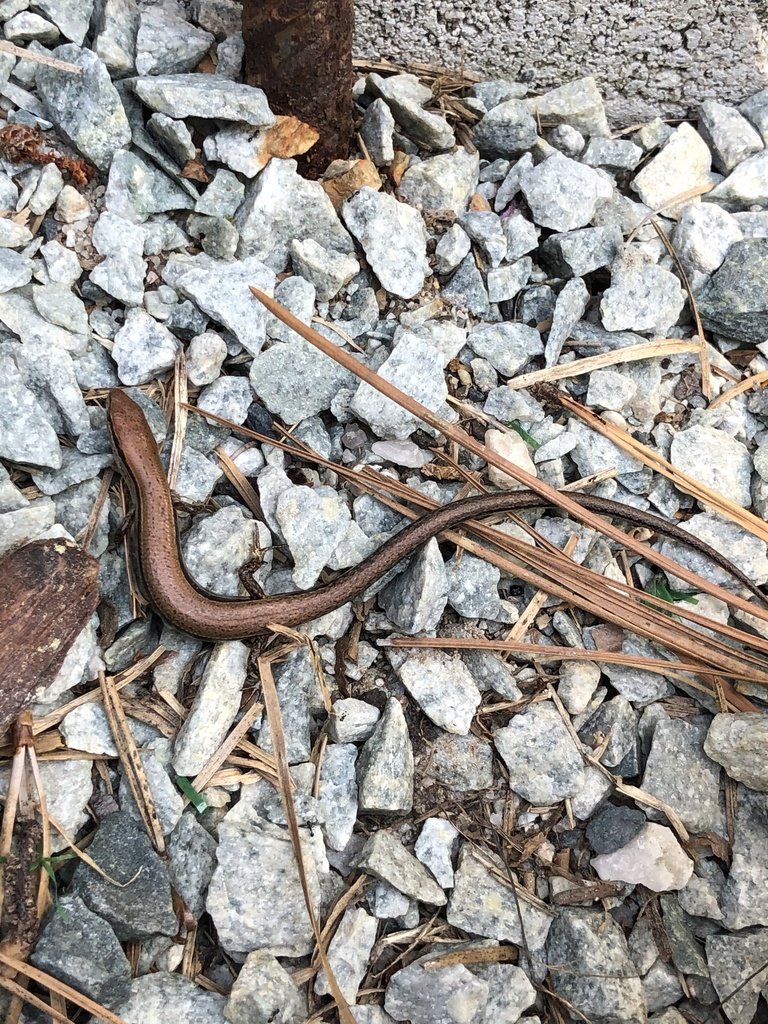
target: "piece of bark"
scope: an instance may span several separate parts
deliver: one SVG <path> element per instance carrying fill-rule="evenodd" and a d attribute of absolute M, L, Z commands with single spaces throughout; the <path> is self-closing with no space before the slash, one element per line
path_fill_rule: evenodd
<path fill-rule="evenodd" d="M 97 561 L 71 541 L 62 537 L 30 542 L 13 550 L 0 559 L 0 733 L 4 732 L 30 702 L 38 687 L 47 685 L 53 680 L 70 648 L 96 609 L 99 597 L 98 565 Z"/>

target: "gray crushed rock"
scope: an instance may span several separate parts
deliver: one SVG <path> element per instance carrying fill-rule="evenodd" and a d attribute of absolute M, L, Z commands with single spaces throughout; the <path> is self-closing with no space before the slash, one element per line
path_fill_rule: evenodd
<path fill-rule="evenodd" d="M 412 74 L 369 73 L 354 85 L 357 122 L 383 188 L 358 190 L 336 211 L 320 180 L 307 180 L 292 157 L 269 157 L 273 113 L 262 90 L 242 84 L 241 10 L 233 0 L 136 7 L 132 0 L 7 1 L 0 6 L 9 41 L 80 64 L 83 76 L 0 54 L 0 87 L 8 125 L 42 125 L 46 146 L 89 161 L 99 173 L 85 186 L 60 166 L 3 163 L 0 180 L 0 553 L 41 535 L 75 535 L 98 560 L 107 615 L 85 627 L 55 679 L 35 693 L 37 718 L 93 687 L 101 666 L 118 673 L 162 643 L 168 656 L 122 691 L 168 849 L 161 859 L 144 833 L 102 706 L 94 700 L 66 710 L 56 728 L 69 753 L 39 766 L 50 810 L 74 842 L 96 833 L 89 849 L 120 889 L 79 863 L 37 945 L 38 965 L 107 1004 L 127 1021 L 296 1022 L 328 1009 L 329 979 L 302 969 L 314 946 L 280 794 L 253 769 L 274 756 L 272 727 L 262 714 L 193 808 L 182 792 L 258 697 L 249 646 L 236 640 L 210 647 L 133 608 L 117 492 L 101 487 L 113 464 L 103 396 L 122 385 L 144 410 L 167 467 L 171 452 L 177 365 L 198 408 L 320 454 L 320 463 L 189 414 L 174 491 L 186 570 L 199 586 L 227 600 L 247 596 L 241 569 L 268 595 L 305 591 L 362 562 L 407 522 L 364 490 L 369 472 L 386 487 L 411 486 L 439 504 L 513 483 L 399 408 L 265 311 L 249 290 L 257 286 L 362 363 L 541 480 L 560 488 L 601 473 L 591 492 L 660 513 L 729 556 L 759 586 L 768 579 L 766 543 L 594 432 L 544 390 L 515 387 L 519 374 L 602 355 L 605 366 L 563 377 L 556 387 L 759 518 L 768 512 L 768 404 L 757 386 L 708 409 L 695 354 L 619 363 L 621 350 L 653 338 L 690 340 L 697 332 L 680 265 L 704 322 L 716 395 L 767 368 L 768 98 L 764 90 L 735 108 L 713 95 L 688 122 L 656 121 L 613 139 L 594 78 L 564 83 L 538 97 L 506 78 L 474 83 L 449 100 Z M 527 622 L 533 588 L 451 539 L 433 539 L 353 602 L 300 628 L 310 638 L 273 665 L 309 890 L 322 922 L 359 871 L 372 877 L 364 896 L 342 909 L 328 956 L 359 1024 L 535 1021 L 536 986 L 543 981 L 577 1014 L 599 1022 L 704 1019 L 719 1000 L 732 1024 L 749 1024 L 763 987 L 766 856 L 763 689 L 745 680 L 738 685 L 756 710 L 727 713 L 677 675 L 606 662 L 607 652 L 667 659 L 655 640 L 545 601 Z M 578 529 L 574 560 L 607 578 L 687 590 L 687 583 L 620 555 L 596 530 Z M 535 672 L 518 652 L 380 646 L 393 631 L 413 643 L 445 638 L 505 639 L 512 638 L 585 650 L 590 660 L 543 663 Z M 426 919 L 464 931 L 470 942 L 416 941 L 411 956 L 384 974 L 382 956 L 392 929 L 415 937 Z M 187 928 L 208 911 L 219 937 L 204 948 L 207 990 L 177 973 Z M 660 550 L 714 582 L 737 585 L 700 553 L 658 536 Z M 538 511 L 523 517 L 548 542 L 562 547 L 574 527 L 562 516 Z M 664 811 L 615 790 L 614 775 L 643 790 L 677 815 L 694 840 L 684 847 Z M 724 780 L 738 783 L 733 859 L 718 856 L 727 835 Z M 637 884 L 657 893 L 667 951 L 638 904 Z M 587 869 L 609 889 L 610 917 L 588 904 L 589 882 L 568 893 Z M 512 873 L 487 838 L 499 828 L 524 855 Z M 699 592 L 691 609 L 717 624 L 729 621 L 726 604 Z M 482 957 L 438 966 L 428 961 L 449 948 Z M 498 942 L 522 948 L 517 965 L 493 961 Z M 119 942 L 143 944 L 133 980 Z M 738 612 L 728 624 L 766 632 L 761 618 Z M 107 798 L 90 757 L 106 763 L 114 798 Z M 502 532 L 530 544 L 521 524 L 501 521 Z M 553 679 L 566 720 L 540 685 Z M 677 254 L 672 260 L 650 221 L 652 214 Z"/>

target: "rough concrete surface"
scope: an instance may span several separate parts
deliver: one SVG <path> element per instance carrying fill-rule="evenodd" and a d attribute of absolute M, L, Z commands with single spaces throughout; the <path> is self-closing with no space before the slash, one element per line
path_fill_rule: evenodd
<path fill-rule="evenodd" d="M 587 74 L 594 75 L 607 101 L 608 114 L 615 125 L 625 125 L 657 115 L 680 116 L 692 113 L 708 97 L 737 103 L 768 84 L 768 0 L 641 0 L 398 0 L 356 0 L 356 56 L 429 63 L 484 72 L 524 82 L 537 92 Z"/>

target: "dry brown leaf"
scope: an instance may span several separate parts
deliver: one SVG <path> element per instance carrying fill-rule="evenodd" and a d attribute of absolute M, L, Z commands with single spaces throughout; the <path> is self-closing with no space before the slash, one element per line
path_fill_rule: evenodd
<path fill-rule="evenodd" d="M 217 66 L 210 55 L 211 54 L 206 54 L 199 62 L 195 69 L 197 73 L 208 74 L 215 74 Z"/>
<path fill-rule="evenodd" d="M 597 651 L 611 653 L 621 653 L 625 636 L 625 632 L 611 623 L 600 623 L 591 630 L 591 635 Z"/>
<path fill-rule="evenodd" d="M 488 212 L 492 209 L 490 204 L 486 198 L 482 194 L 475 192 L 472 196 L 468 208 L 470 211 L 479 212 Z"/>
<path fill-rule="evenodd" d="M 186 163 L 179 173 L 181 177 L 197 181 L 202 183 L 206 183 L 210 182 L 211 178 L 202 163 L 196 159 L 192 159 Z"/>
<path fill-rule="evenodd" d="M 429 479 L 434 479 L 446 481 L 452 481 L 459 480 L 464 478 L 461 470 L 451 465 L 435 463 L 426 463 L 420 470 L 423 476 Z"/>
<path fill-rule="evenodd" d="M 322 187 L 338 212 L 341 208 L 343 202 L 361 188 L 366 186 L 378 191 L 382 185 L 378 170 L 372 162 L 366 158 L 353 161 L 345 161 L 349 166 L 341 173 L 328 178 L 322 181 Z"/>
<path fill-rule="evenodd" d="M 98 562 L 71 541 L 61 538 L 29 542 L 9 552 L 0 559 L 0 599 L 4 608 L 0 624 L 0 732 L 4 731 L 30 701 L 36 688 L 49 683 L 58 671 L 67 653 L 96 609 L 99 597 Z"/>
<path fill-rule="evenodd" d="M 29 162 L 41 164 L 53 163 L 60 169 L 68 172 L 76 186 L 85 187 L 95 174 L 95 168 L 82 158 L 70 158 L 56 151 L 43 148 L 45 140 L 40 126 L 30 126 L 22 124 L 8 124 L 0 129 L 0 154 L 12 162 Z M 34 232 L 42 221 L 43 214 L 39 214 L 36 220 L 37 225 Z"/>
<path fill-rule="evenodd" d="M 259 133 L 259 151 L 266 164 L 271 157 L 286 158 L 294 157 L 306 153 L 319 140 L 319 132 L 312 126 L 291 115 L 276 115 L 275 124 L 269 128 Z"/>
<path fill-rule="evenodd" d="M 398 187 L 402 178 L 410 163 L 410 156 L 403 151 L 397 150 L 394 155 L 394 158 L 390 164 L 388 170 L 388 174 L 393 184 Z"/>

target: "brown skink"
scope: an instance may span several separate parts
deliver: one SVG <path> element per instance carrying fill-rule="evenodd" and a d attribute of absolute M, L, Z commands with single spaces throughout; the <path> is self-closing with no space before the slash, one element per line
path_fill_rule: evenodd
<path fill-rule="evenodd" d="M 466 520 L 504 511 L 519 511 L 551 504 L 530 489 L 478 496 L 458 501 L 421 516 L 363 561 L 332 582 L 309 591 L 260 599 L 224 599 L 203 591 L 188 577 L 181 557 L 170 491 L 155 441 L 141 408 L 120 390 L 111 391 L 107 415 L 118 462 L 134 499 L 138 559 L 147 597 L 157 613 L 170 624 L 194 636 L 210 640 L 241 639 L 263 634 L 271 622 L 289 626 L 305 622 L 338 608 L 360 594 L 404 558 L 435 535 Z M 622 518 L 679 541 L 705 554 L 758 596 L 762 596 L 754 584 L 724 556 L 685 531 L 659 517 L 624 504 L 593 496 L 570 494 L 571 498 L 595 513 Z"/>

